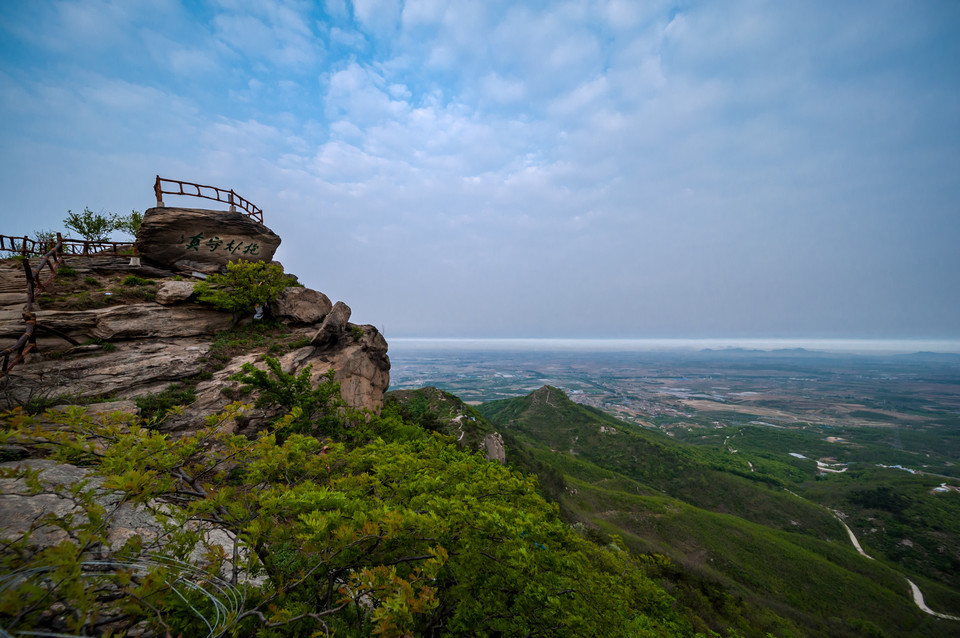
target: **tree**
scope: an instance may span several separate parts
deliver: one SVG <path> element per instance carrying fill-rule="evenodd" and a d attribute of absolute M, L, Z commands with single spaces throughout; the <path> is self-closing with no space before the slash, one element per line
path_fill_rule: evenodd
<path fill-rule="evenodd" d="M 134 237 L 136 237 L 140 226 L 143 220 L 143 214 L 133 209 L 130 214 L 126 216 L 115 216 L 114 229 L 124 232 Z"/>
<path fill-rule="evenodd" d="M 77 232 L 80 236 L 89 241 L 108 241 L 110 233 L 117 228 L 118 219 L 117 215 L 106 213 L 96 213 L 85 207 L 83 213 L 78 213 L 68 210 L 68 215 L 64 220 L 64 225 L 70 230 Z"/>
<path fill-rule="evenodd" d="M 275 263 L 244 261 L 228 262 L 226 274 L 215 274 L 208 276 L 206 280 L 196 283 L 194 289 L 200 301 L 211 304 L 218 308 L 233 313 L 236 318 L 251 312 L 258 306 L 262 306 L 275 301 L 283 290 L 290 285 L 280 265 Z"/>

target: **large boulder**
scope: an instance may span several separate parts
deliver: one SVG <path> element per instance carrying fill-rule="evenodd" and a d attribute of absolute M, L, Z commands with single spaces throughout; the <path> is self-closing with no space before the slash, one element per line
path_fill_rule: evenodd
<path fill-rule="evenodd" d="M 137 235 L 136 246 L 141 258 L 154 264 L 181 270 L 196 270 L 196 264 L 220 267 L 231 261 L 245 260 L 270 262 L 282 239 L 264 225 L 238 212 L 180 208 L 152 208 L 147 210 Z"/>
<path fill-rule="evenodd" d="M 271 312 L 277 318 L 288 323 L 309 324 L 318 323 L 331 312 L 333 306 L 330 300 L 324 293 L 303 287 L 288 287 L 282 291 L 277 300 L 271 304 Z"/>
<path fill-rule="evenodd" d="M 349 306 L 339 300 L 327 315 L 320 327 L 312 339 L 312 345 L 323 348 L 337 344 L 345 333 L 348 327 L 348 322 L 352 312 Z"/>
<path fill-rule="evenodd" d="M 194 296 L 194 281 L 172 280 L 165 280 L 160 283 L 159 289 L 156 294 L 156 302 L 165 305 L 173 305 L 187 301 Z"/>

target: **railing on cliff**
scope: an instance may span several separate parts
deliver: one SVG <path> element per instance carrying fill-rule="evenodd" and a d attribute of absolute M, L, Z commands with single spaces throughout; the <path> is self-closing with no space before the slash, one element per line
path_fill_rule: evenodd
<path fill-rule="evenodd" d="M 157 207 L 164 207 L 162 195 L 169 194 L 198 197 L 229 204 L 231 212 L 236 212 L 238 207 L 249 217 L 263 224 L 263 214 L 262 210 L 244 198 L 235 193 L 233 189 L 227 190 L 216 187 L 163 178 L 157 175 L 154 187 L 157 203 Z M 164 184 L 176 185 L 177 190 L 164 190 Z"/>
<path fill-rule="evenodd" d="M 88 256 L 110 254 L 119 256 L 124 255 L 136 254 L 135 244 L 131 242 L 117 242 L 62 238 L 58 232 L 56 239 L 42 240 L 35 240 L 25 236 L 19 237 L 0 235 L 0 252 L 6 252 L 17 253 L 23 257 L 40 256 L 44 255 L 57 245 L 61 246 L 60 252 L 65 255 Z"/>
<path fill-rule="evenodd" d="M 26 279 L 26 303 L 23 309 L 22 317 L 25 324 L 25 331 L 15 344 L 1 351 L 2 361 L 0 368 L 0 379 L 4 376 L 15 366 L 22 361 L 31 351 L 36 349 L 36 330 L 42 328 L 53 333 L 74 345 L 79 343 L 67 335 L 49 326 L 39 326 L 33 305 L 36 299 L 54 279 L 59 268 L 63 262 L 65 240 L 58 234 L 55 242 L 37 242 L 24 237 L 21 248 L 24 258 L 22 262 Z M 27 241 L 33 241 L 35 247 L 42 243 L 53 243 L 52 247 L 43 255 L 36 269 L 31 265 L 27 251 Z M 51 272 L 45 281 L 42 274 L 45 267 Z"/>

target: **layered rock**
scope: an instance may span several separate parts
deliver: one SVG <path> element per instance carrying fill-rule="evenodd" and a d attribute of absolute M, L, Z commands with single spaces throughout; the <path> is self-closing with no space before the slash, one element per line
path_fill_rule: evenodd
<path fill-rule="evenodd" d="M 146 211 L 137 236 L 136 245 L 141 258 L 151 264 L 183 271 L 206 271 L 215 270 L 231 261 L 245 260 L 252 261 L 271 261 L 281 242 L 281 238 L 264 225 L 238 212 L 219 211 L 173 207 L 167 208 L 151 208 Z"/>
<path fill-rule="evenodd" d="M 71 347 L 65 340 L 47 337 L 41 344 L 40 355 L 31 355 L 0 382 L 0 401 L 9 406 L 39 398 L 61 396 L 79 399 L 106 396 L 132 398 L 160 391 L 170 384 L 202 374 L 210 376 L 211 347 L 216 335 L 234 325 L 231 315 L 191 301 L 193 281 L 161 280 L 155 301 L 78 311 L 42 310 L 37 313 L 38 324 L 51 327 L 85 345 Z M 333 368 L 345 402 L 354 407 L 379 412 L 389 381 L 390 364 L 385 340 L 375 327 L 349 324 L 350 308 L 341 302 L 334 304 L 322 293 L 301 286 L 286 288 L 269 311 L 289 326 L 288 341 L 299 341 L 304 346 L 278 356 L 285 371 L 295 373 L 310 365 L 314 379 Z M 172 430 L 184 430 L 199 426 L 203 418 L 230 403 L 240 384 L 229 379 L 246 362 L 265 367 L 259 354 L 244 354 L 228 361 L 208 379 L 196 383 L 197 401 L 168 423 Z M 24 332 L 21 305 L 0 308 L 0 336 L 11 341 Z M 273 414 L 253 413 L 245 426 L 255 429 L 265 425 Z M 125 272 L 129 259 L 115 264 L 120 272 Z"/>

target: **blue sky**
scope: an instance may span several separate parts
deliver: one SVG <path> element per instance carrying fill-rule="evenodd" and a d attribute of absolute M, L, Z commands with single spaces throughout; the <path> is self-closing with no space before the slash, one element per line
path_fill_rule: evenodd
<path fill-rule="evenodd" d="M 355 321 L 376 324 L 389 336 L 960 338 L 960 2 L 630 2 L 615 0 L 557 2 L 327 1 L 29 1 L 0 3 L 0 194 L 4 235 L 59 228 L 67 209 L 142 210 L 151 206 L 154 175 L 232 188 L 264 209 L 266 223 L 284 238 L 277 258 L 305 283 L 351 305 Z"/>

